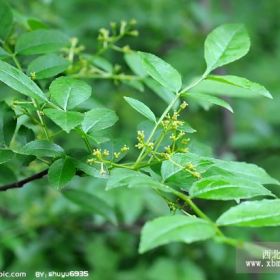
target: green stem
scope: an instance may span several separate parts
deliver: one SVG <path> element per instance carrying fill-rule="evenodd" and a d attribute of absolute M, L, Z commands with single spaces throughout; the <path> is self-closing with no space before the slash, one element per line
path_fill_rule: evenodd
<path fill-rule="evenodd" d="M 78 74 L 74 74 L 68 75 L 73 78 L 92 79 L 104 79 L 113 80 L 124 81 L 143 80 L 143 79 L 144 78 L 131 75 L 120 74 L 118 75 L 109 73 L 98 75 L 99 74 L 83 73 L 76 73 Z"/>
<path fill-rule="evenodd" d="M 48 140 L 50 140 L 50 138 L 48 134 L 47 128 L 43 119 L 41 115 L 41 113 L 38 107 L 38 105 L 35 99 L 31 98 L 32 102 L 37 114 L 39 120 L 42 128 L 44 132 L 47 139 Z"/>
<path fill-rule="evenodd" d="M 156 153 L 159 148 L 161 143 L 163 140 L 165 136 L 165 132 L 163 131 L 162 131 L 158 140 L 157 139 L 157 143 L 155 145 L 154 152 Z M 154 154 L 153 154 L 148 161 L 149 164 L 153 159 L 154 157 Z"/>
<path fill-rule="evenodd" d="M 242 245 L 242 241 L 225 236 L 223 232 L 221 230 L 217 225 L 217 224 L 210 219 L 196 204 L 192 201 L 190 197 L 182 193 L 175 190 L 172 190 L 172 191 L 175 195 L 181 199 L 188 205 L 191 207 L 197 216 L 207 221 L 212 224 L 215 229 L 218 238 L 217 240 L 219 241 L 235 247 L 241 247 Z"/>
<path fill-rule="evenodd" d="M 80 128 L 78 129 L 77 130 L 80 135 L 81 135 L 84 142 L 90 154 L 92 153 L 93 149 L 88 138 L 86 133 Z"/>
<path fill-rule="evenodd" d="M 204 73 L 201 77 L 193 82 L 188 86 L 187 85 L 184 89 L 177 93 L 173 100 L 170 103 L 163 113 L 159 119 L 156 123 L 154 127 L 147 140 L 147 143 L 149 143 L 153 137 L 157 129 L 165 117 L 175 104 L 182 94 L 188 91 L 194 87 L 198 84 L 204 79 L 206 78 L 206 73 Z M 144 157 L 144 153 L 145 153 L 147 148 L 145 146 L 141 151 L 137 159 L 136 160 L 135 165 L 137 165 Z"/>
<path fill-rule="evenodd" d="M 177 93 L 175 97 L 170 103 L 163 113 L 159 119 L 156 123 L 147 140 L 147 143 L 149 143 L 153 137 L 157 129 L 165 117 L 180 97 L 180 93 Z M 143 156 L 146 151 L 146 147 L 144 147 L 141 151 L 135 163 L 135 167 L 143 158 Z"/>

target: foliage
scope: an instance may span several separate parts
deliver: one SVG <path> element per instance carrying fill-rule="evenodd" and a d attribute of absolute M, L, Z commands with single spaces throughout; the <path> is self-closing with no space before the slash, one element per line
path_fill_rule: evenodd
<path fill-rule="evenodd" d="M 270 176 L 264 169 L 254 164 L 224 159 L 217 159 L 200 149 L 192 135 L 199 127 L 192 128 L 192 119 L 185 120 L 193 107 L 197 105 L 207 109 L 214 104 L 231 111 L 235 108 L 223 96 L 251 98 L 273 98 L 268 90 L 260 84 L 235 75 L 221 75 L 222 67 L 247 55 L 250 45 L 249 36 L 243 24 L 222 24 L 209 33 L 204 44 L 205 69 L 199 76 L 195 74 L 186 85 L 184 76 L 163 59 L 151 53 L 135 50 L 126 45 L 122 45 L 122 41 L 138 35 L 134 21 L 112 23 L 110 29 L 101 28 L 97 37 L 98 47 L 93 51 L 87 51 L 77 38 L 72 38 L 63 32 L 45 24 L 39 20 L 36 25 L 27 17 L 20 18 L 6 3 L 0 2 L 6 15 L 0 18 L 1 57 L 0 64 L 0 81 L 6 85 L 0 107 L 0 164 L 2 189 L 22 187 L 22 190 L 13 190 L 24 196 L 25 189 L 35 188 L 34 174 L 48 175 L 48 182 L 41 180 L 46 185 L 48 201 L 44 202 L 53 209 L 52 218 L 56 219 L 68 208 L 67 215 L 73 215 L 74 222 L 83 212 L 94 214 L 93 226 L 121 227 L 125 224 L 133 225 L 150 197 L 156 205 L 148 205 L 152 210 L 144 215 L 139 248 L 140 253 L 177 241 L 188 243 L 210 239 L 214 242 L 229 244 L 235 247 L 246 247 L 246 237 L 232 237 L 224 227 L 229 226 L 263 227 L 280 225 L 278 193 L 269 185 L 280 185 L 279 181 Z M 106 96 L 107 79 L 125 91 L 117 105 Z M 114 252 L 104 248 L 104 239 L 93 240 L 92 247 L 106 258 L 111 256 L 114 267 Z M 26 216 L 21 223 L 28 225 L 34 223 L 45 227 L 44 213 L 36 213 L 38 221 L 32 221 L 33 216 Z M 232 201 L 213 214 L 212 200 L 219 201 Z M 154 94 L 155 102 L 149 104 L 142 95 L 146 92 Z M 169 259 L 158 260 L 158 267 L 170 266 Z M 139 123 L 129 126 L 126 119 L 135 117 Z M 96 257 L 93 266 L 100 266 L 100 258 Z M 118 57 L 123 68 L 116 64 L 113 57 Z M 103 84 L 105 96 L 98 96 Z M 126 134 L 126 130 L 133 131 L 134 136 Z M 161 109 L 157 104 L 165 104 L 165 109 Z M 125 108 L 125 114 L 117 107 Z M 89 245 L 86 251 L 91 254 Z M 136 252 L 123 252 L 128 255 Z M 14 183 L 23 180 L 23 184 Z M 23 185 L 32 181 L 29 186 Z"/>

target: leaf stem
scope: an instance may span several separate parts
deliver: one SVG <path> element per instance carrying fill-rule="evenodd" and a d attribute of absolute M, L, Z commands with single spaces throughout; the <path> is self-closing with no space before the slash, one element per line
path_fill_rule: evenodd
<path fill-rule="evenodd" d="M 224 243 L 228 244 L 235 247 L 241 247 L 243 242 L 239 240 L 228 237 L 224 235 L 224 234 L 214 221 L 211 220 L 196 204 L 192 201 L 190 197 L 180 192 L 173 189 L 172 191 L 175 195 L 181 199 L 188 205 L 191 207 L 197 216 L 207 221 L 212 224 L 215 229 L 217 236 L 217 240 Z"/>
<path fill-rule="evenodd" d="M 147 143 L 149 143 L 153 137 L 157 129 L 161 123 L 162 121 L 174 105 L 179 98 L 180 97 L 180 93 L 177 93 L 175 97 L 170 103 L 163 113 L 159 119 L 156 123 L 147 140 Z M 143 156 L 146 151 L 147 148 L 145 146 L 141 151 L 137 159 L 136 158 L 135 166 L 144 158 Z"/>
<path fill-rule="evenodd" d="M 93 149 L 88 138 L 86 133 L 80 128 L 77 129 L 78 132 L 81 136 L 90 154 L 92 153 Z"/>
<path fill-rule="evenodd" d="M 165 117 L 168 113 L 173 107 L 182 94 L 188 91 L 192 88 L 196 86 L 198 84 L 204 79 L 206 78 L 206 74 L 204 73 L 200 78 L 194 81 L 189 85 L 184 88 L 179 92 L 176 94 L 174 98 L 170 103 L 163 113 L 159 119 L 156 123 L 147 140 L 147 143 L 149 143 L 152 139 L 157 129 Z M 146 156 L 145 154 L 147 147 L 144 147 L 141 151 L 137 159 L 134 166 L 135 166 Z"/>

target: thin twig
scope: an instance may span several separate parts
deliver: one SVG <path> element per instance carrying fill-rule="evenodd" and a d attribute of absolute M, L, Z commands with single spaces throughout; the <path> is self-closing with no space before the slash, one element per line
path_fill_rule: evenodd
<path fill-rule="evenodd" d="M 19 188 L 23 187 L 26 184 L 35 180 L 39 179 L 43 177 L 48 174 L 48 169 L 46 169 L 42 171 L 24 179 L 16 182 L 4 185 L 0 187 L 0 192 L 2 191 L 6 191 L 10 189 Z"/>

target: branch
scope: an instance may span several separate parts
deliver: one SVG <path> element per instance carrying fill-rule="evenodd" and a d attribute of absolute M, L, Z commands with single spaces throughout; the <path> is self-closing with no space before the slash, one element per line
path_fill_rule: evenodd
<path fill-rule="evenodd" d="M 0 192 L 2 191 L 6 191 L 10 189 L 19 188 L 23 187 L 25 184 L 41 178 L 48 174 L 48 169 L 46 169 L 38 173 L 24 179 L 17 182 L 11 183 L 6 185 L 0 186 Z"/>

